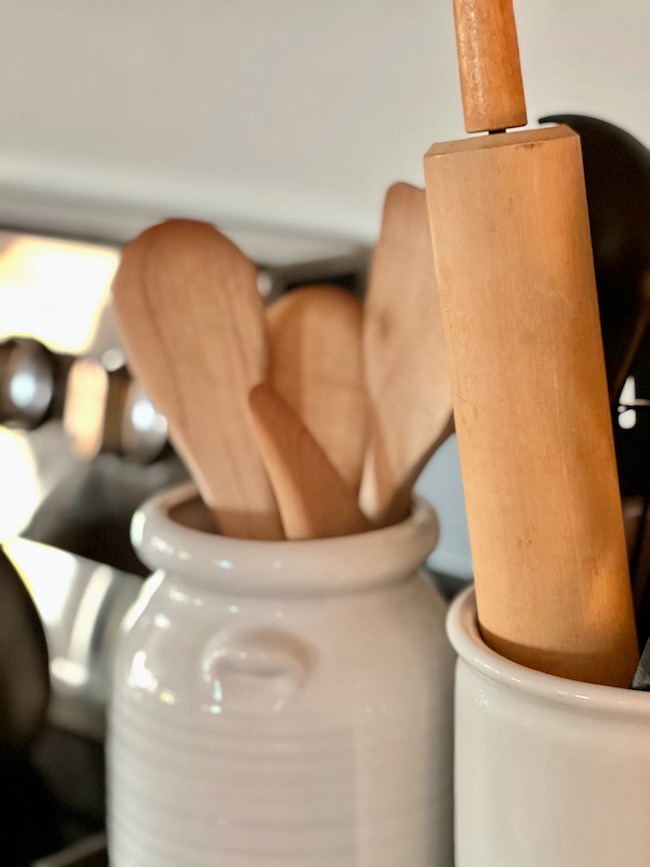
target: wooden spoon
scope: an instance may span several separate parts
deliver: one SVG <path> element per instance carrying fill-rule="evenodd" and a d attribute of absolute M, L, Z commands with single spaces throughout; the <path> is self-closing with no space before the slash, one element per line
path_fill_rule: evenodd
<path fill-rule="evenodd" d="M 206 504 L 213 510 L 220 533 L 247 538 L 273 539 L 282 537 L 281 523 L 274 497 L 254 440 L 247 408 L 248 391 L 267 374 L 267 350 L 263 305 L 257 286 L 256 267 L 225 237 L 209 224 L 185 220 L 171 220 L 146 230 L 126 246 L 113 285 L 117 318 L 130 367 L 145 387 L 156 407 L 167 417 L 171 439 L 191 471 Z"/>
<path fill-rule="evenodd" d="M 362 302 L 348 291 L 329 285 L 314 285 L 291 290 L 277 300 L 267 309 L 270 349 L 269 382 L 299 416 L 355 495 L 359 488 L 367 434 L 367 401 L 364 383 L 362 351 Z"/>
<path fill-rule="evenodd" d="M 408 510 L 412 488 L 427 461 L 453 429 L 452 404 L 425 194 L 423 190 L 399 182 L 389 189 L 385 199 L 381 232 L 373 257 L 364 313 L 363 342 L 366 381 L 370 400 L 370 438 L 363 469 L 360 502 L 365 513 L 381 524 L 393 523 L 403 518 Z"/>
<path fill-rule="evenodd" d="M 299 417 L 285 400 L 267 384 L 261 384 L 252 389 L 249 399 L 250 409 L 258 444 L 276 495 L 287 539 L 321 538 L 348 535 L 369 530 L 370 524 L 359 508 L 356 497 Z"/>

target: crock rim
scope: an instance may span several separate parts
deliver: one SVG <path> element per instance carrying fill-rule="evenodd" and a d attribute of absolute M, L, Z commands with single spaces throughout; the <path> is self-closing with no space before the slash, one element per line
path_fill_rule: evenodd
<path fill-rule="evenodd" d="M 250 540 L 227 537 L 182 525 L 171 518 L 170 511 L 199 497 L 195 484 L 187 483 L 163 490 L 145 501 L 134 514 L 131 526 L 131 538 L 140 558 L 149 568 L 171 572 L 201 582 L 210 582 L 216 589 L 256 595 L 285 594 L 299 595 L 328 592 L 357 591 L 400 580 L 409 576 L 422 565 L 437 543 L 439 532 L 437 516 L 431 504 L 419 496 L 414 496 L 411 514 L 401 523 L 355 535 L 324 539 L 289 541 Z"/>
<path fill-rule="evenodd" d="M 447 615 L 446 627 L 449 640 L 460 658 L 476 672 L 504 687 L 517 692 L 525 693 L 552 704 L 567 705 L 588 714 L 599 713 L 617 717 L 638 716 L 647 720 L 650 715 L 650 696 L 643 691 L 572 680 L 534 670 L 505 658 L 486 645 L 481 636 L 478 621 L 475 590 L 471 585 L 461 592 L 451 603 Z"/>

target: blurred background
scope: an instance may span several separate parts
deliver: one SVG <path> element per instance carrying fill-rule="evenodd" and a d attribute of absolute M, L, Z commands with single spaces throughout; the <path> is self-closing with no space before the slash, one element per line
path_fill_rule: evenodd
<path fill-rule="evenodd" d="M 209 220 L 228 233 L 260 267 L 260 292 L 269 299 L 302 282 L 329 280 L 362 294 L 386 188 L 397 179 L 423 186 L 422 156 L 432 142 L 464 137 L 450 0 L 283 1 L 226 3 L 215 0 L 111 2 L 4 0 L 0 47 L 0 543 L 0 863 L 7 866 L 103 863 L 103 742 L 111 647 L 119 620 L 139 589 L 144 573 L 129 544 L 128 527 L 134 508 L 152 492 L 187 475 L 167 441 L 166 424 L 125 366 L 110 304 L 110 286 L 122 242 L 162 217 L 181 216 Z M 640 634 L 649 632 L 648 454 L 650 402 L 650 193 L 649 6 L 645 0 L 515 0 L 530 125 L 543 118 L 567 121 L 582 135 L 613 420 Z M 417 489 L 436 504 L 441 518 L 441 542 L 428 563 L 433 579 L 450 595 L 473 577 L 457 453 L 453 436 L 425 469 Z"/>

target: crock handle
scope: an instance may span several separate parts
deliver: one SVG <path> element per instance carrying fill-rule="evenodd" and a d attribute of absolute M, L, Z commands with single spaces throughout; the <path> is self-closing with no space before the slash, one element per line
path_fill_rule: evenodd
<path fill-rule="evenodd" d="M 205 649 L 202 661 L 202 672 L 204 684 L 209 688 L 212 709 L 217 712 L 277 713 L 302 690 L 308 679 L 314 660 L 314 650 L 303 641 L 283 631 L 263 628 L 253 628 L 220 634 L 211 640 Z"/>

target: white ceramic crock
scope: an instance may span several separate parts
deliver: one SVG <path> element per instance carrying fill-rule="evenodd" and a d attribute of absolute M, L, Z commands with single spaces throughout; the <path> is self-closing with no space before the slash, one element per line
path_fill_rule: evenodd
<path fill-rule="evenodd" d="M 650 864 L 650 694 L 635 691 L 588 684 L 551 676 L 512 663 L 489 649 L 479 637 L 473 588 L 456 598 L 448 614 L 448 635 L 458 654 L 455 705 L 455 805 L 456 867 L 639 867 Z"/>
<path fill-rule="evenodd" d="M 201 510 L 190 502 L 195 493 L 185 486 L 152 499 L 134 517 L 133 537 L 142 559 L 155 570 L 129 616 L 117 651 L 109 726 L 109 846 L 112 867 L 444 867 L 452 865 L 452 750 L 453 654 L 445 635 L 446 604 L 436 590 L 416 571 L 437 541 L 435 513 L 422 501 L 416 502 L 412 516 L 401 525 L 357 536 L 301 542 L 263 542 L 224 538 L 202 530 Z"/>

